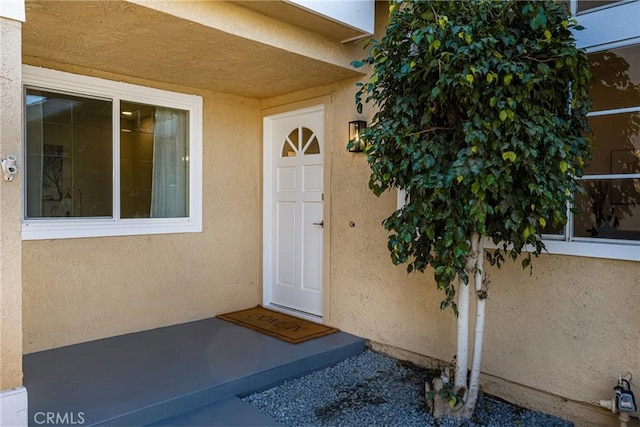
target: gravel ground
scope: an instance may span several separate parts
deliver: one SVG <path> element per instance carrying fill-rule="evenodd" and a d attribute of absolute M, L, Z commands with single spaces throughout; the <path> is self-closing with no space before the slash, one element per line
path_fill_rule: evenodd
<path fill-rule="evenodd" d="M 453 427 L 483 426 L 500 427 L 504 426 L 541 427 L 570 427 L 572 423 L 550 415 L 532 411 L 495 400 L 481 394 L 471 421 L 444 419 L 433 420 L 424 401 L 424 383 L 430 372 L 414 365 L 391 358 L 366 349 L 362 354 L 351 358 L 334 366 L 291 381 L 265 391 L 247 396 L 244 400 L 254 405 L 280 423 L 291 427 L 306 426 L 430 426 Z"/>

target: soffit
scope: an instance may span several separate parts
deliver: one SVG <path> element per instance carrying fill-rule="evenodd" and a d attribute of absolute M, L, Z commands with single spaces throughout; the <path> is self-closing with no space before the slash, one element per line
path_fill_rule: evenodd
<path fill-rule="evenodd" d="M 230 0 L 234 3 L 262 14 L 316 33 L 332 40 L 340 41 L 354 39 L 366 35 L 361 31 L 308 11 L 296 5 L 280 0 L 268 0 L 256 1 Z"/>
<path fill-rule="evenodd" d="M 266 98 L 285 94 L 358 76 L 357 72 L 343 65 L 320 60 L 276 46 L 243 37 L 137 4 L 118 1 L 58 1 L 42 0 L 26 2 L 26 21 L 23 27 L 23 55 L 25 63 L 48 61 L 80 66 L 149 80 L 229 93 L 254 98 Z"/>

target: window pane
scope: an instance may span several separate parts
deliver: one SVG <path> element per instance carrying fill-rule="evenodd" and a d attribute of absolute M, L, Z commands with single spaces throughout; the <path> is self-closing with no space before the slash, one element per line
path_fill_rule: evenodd
<path fill-rule="evenodd" d="M 112 103 L 108 101 L 61 94 L 34 89 L 26 89 L 26 196 L 26 218 L 77 217 L 112 217 Z"/>
<path fill-rule="evenodd" d="M 619 2 L 621 0 L 577 0 L 577 12 L 581 12 L 598 7 L 599 7 Z"/>
<path fill-rule="evenodd" d="M 284 157 L 292 157 L 296 156 L 296 151 L 288 140 L 285 140 L 283 143 L 282 152 L 281 156 Z"/>
<path fill-rule="evenodd" d="M 314 135 L 313 138 L 307 147 L 303 155 L 320 154 L 320 149 L 318 140 Z"/>
<path fill-rule="evenodd" d="M 304 145 L 304 155 L 316 154 L 320 154 L 320 149 L 319 144 L 317 138 L 314 134 L 313 131 L 306 127 L 302 127 L 302 142 Z"/>
<path fill-rule="evenodd" d="M 175 218 L 188 216 L 188 170 L 188 112 L 180 110 L 122 101 L 120 113 L 121 130 L 120 143 L 121 187 L 121 218 Z"/>
<path fill-rule="evenodd" d="M 627 47 L 599 52 L 589 54 L 590 69 L 593 76 L 593 81 L 589 91 L 593 101 L 592 111 L 598 111 L 640 106 L 640 44 Z"/>
<path fill-rule="evenodd" d="M 576 206 L 581 212 L 574 216 L 574 226 L 573 235 L 577 237 L 588 237 L 631 240 L 640 240 L 640 179 L 619 179 L 615 180 L 587 180 L 581 182 L 587 193 L 576 197 Z"/>
<path fill-rule="evenodd" d="M 628 156 L 634 157 L 640 148 L 640 112 L 589 117 L 589 121 L 593 134 L 594 148 L 592 152 L 592 159 L 589 165 L 585 170 L 585 174 L 609 174 L 632 173 L 622 164 Z"/>
<path fill-rule="evenodd" d="M 543 235 L 547 238 L 551 239 L 564 237 L 565 233 L 565 227 L 563 226 L 559 226 L 553 227 L 547 226 L 543 231 Z"/>

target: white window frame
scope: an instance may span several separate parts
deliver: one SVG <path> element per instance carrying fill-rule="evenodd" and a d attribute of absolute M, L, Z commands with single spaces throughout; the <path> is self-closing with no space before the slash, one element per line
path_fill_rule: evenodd
<path fill-rule="evenodd" d="M 202 232 L 202 97 L 174 92 L 37 67 L 23 65 L 22 73 L 23 87 L 63 92 L 67 94 L 112 100 L 113 113 L 113 153 L 112 176 L 113 189 L 112 218 L 26 218 L 26 185 L 24 185 L 22 205 L 23 210 L 22 235 L 23 240 L 57 239 L 114 236 Z M 120 100 L 131 102 L 184 110 L 189 111 L 189 195 L 188 217 L 180 218 L 120 218 Z M 23 182 L 27 183 L 25 168 L 23 168 Z"/>

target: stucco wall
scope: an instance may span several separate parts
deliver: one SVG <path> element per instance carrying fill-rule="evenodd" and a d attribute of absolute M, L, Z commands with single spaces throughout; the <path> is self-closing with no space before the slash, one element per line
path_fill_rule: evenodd
<path fill-rule="evenodd" d="M 0 177 L 0 335 L 0 391 L 22 386 L 22 364 L 21 351 L 22 347 L 21 280 L 20 260 L 21 252 L 20 217 L 21 213 L 22 181 L 17 175 L 12 182 L 8 182 Z M 20 158 L 22 128 L 21 127 L 21 66 L 20 61 L 21 31 L 22 23 L 0 17 L 0 99 L 2 103 L 0 118 L 0 154 L 3 159 L 10 154 Z M 16 165 L 21 168 L 21 160 Z"/>
<path fill-rule="evenodd" d="M 203 96 L 203 232 L 186 234 L 31 241 L 24 241 L 22 256 L 24 304 L 24 349 L 25 353 L 126 333 L 210 317 L 221 312 L 256 305 L 260 301 L 261 195 L 261 123 L 259 102 L 245 98 L 166 85 L 58 64 L 34 63 L 41 66 Z"/>
<path fill-rule="evenodd" d="M 346 151 L 348 136 L 347 121 L 362 117 L 356 114 L 353 98 L 356 80 L 335 88 L 333 116 L 338 118 L 333 129 L 330 196 L 332 205 L 331 212 L 330 294 L 331 302 L 329 315 L 331 322 L 355 334 L 403 348 L 419 349 L 423 353 L 449 361 L 455 353 L 455 348 L 447 338 L 454 335 L 455 323 L 450 312 L 440 312 L 439 308 L 441 297 L 434 291 L 435 285 L 431 276 L 407 275 L 405 267 L 396 267 L 392 265 L 386 245 L 386 232 L 380 224 L 396 208 L 396 192 L 387 193 L 377 199 L 368 189 L 369 170 L 364 153 L 353 153 Z"/>

